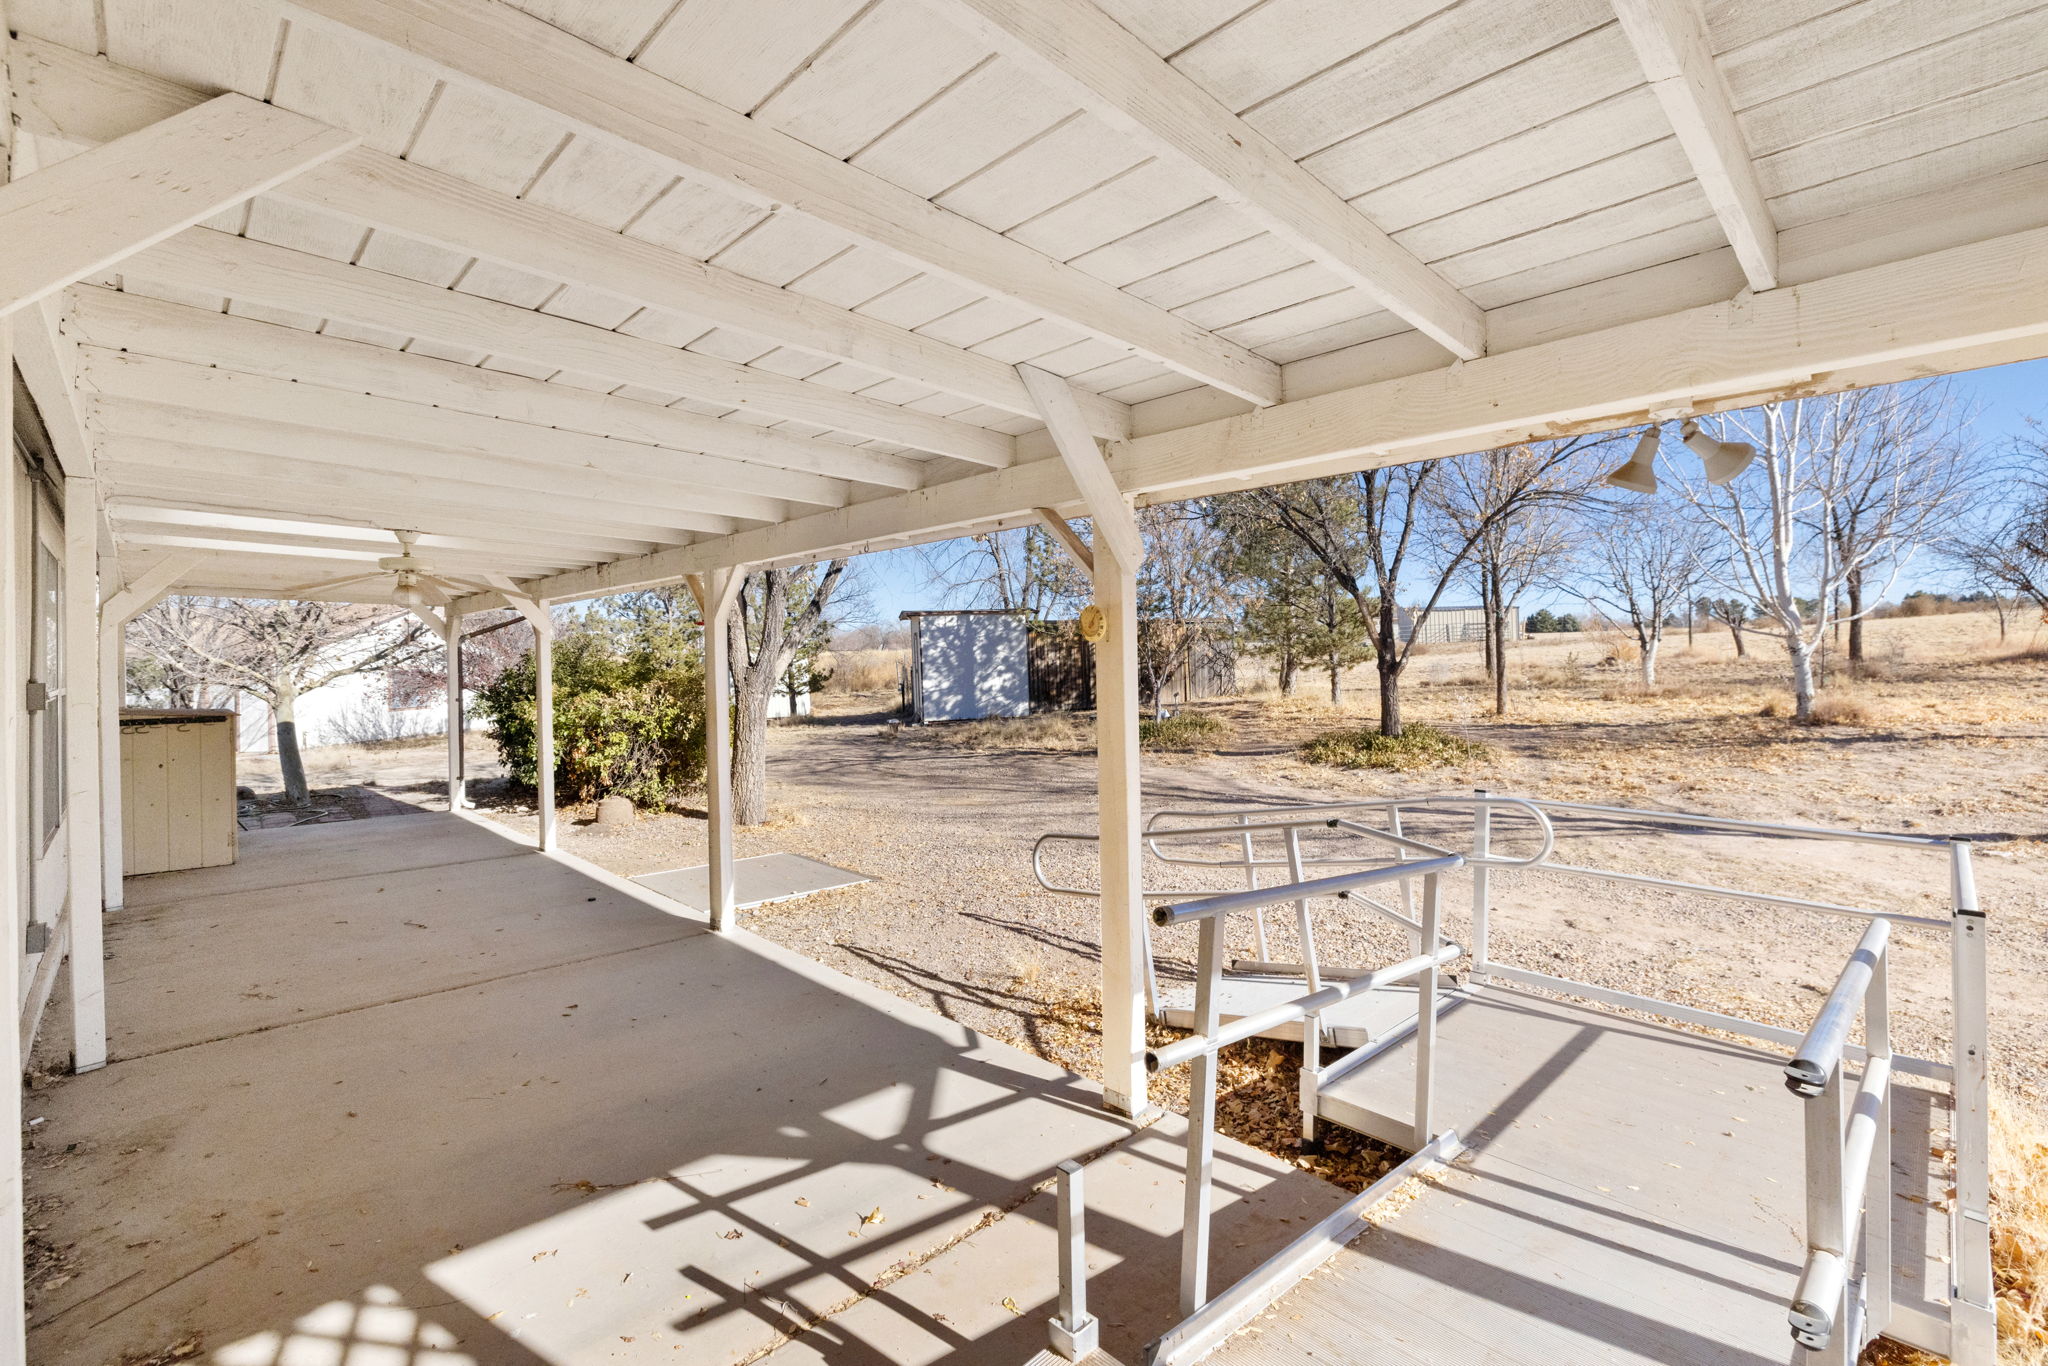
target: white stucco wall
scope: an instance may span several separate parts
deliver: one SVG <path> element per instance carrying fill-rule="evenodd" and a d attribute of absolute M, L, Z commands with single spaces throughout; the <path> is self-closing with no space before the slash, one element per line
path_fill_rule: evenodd
<path fill-rule="evenodd" d="M 1028 715 L 1030 707 L 1026 619 L 1020 615 L 1002 614 L 947 613 L 914 617 L 918 693 L 916 707 L 919 719 L 926 722 Z"/>

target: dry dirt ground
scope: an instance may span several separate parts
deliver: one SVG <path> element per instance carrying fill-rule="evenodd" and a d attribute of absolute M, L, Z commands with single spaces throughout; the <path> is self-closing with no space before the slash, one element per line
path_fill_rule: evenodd
<path fill-rule="evenodd" d="M 1763 640 L 1737 661 L 1725 631 L 1667 645 L 1659 689 L 1647 693 L 1607 657 L 1613 642 L 1582 634 L 1517 647 L 1510 715 L 1492 717 L 1475 647 L 1442 647 L 1416 660 L 1407 691 L 1408 718 L 1439 724 L 1492 747 L 1487 759 L 1423 773 L 1343 772 L 1303 764 L 1293 752 L 1300 741 L 1334 727 L 1370 724 L 1376 704 L 1370 673 L 1347 677 L 1344 700 L 1331 707 L 1324 678 L 1304 677 L 1299 698 L 1253 695 L 1201 704 L 1225 724 L 1207 752 L 1145 755 L 1146 810 L 1486 789 L 1560 799 L 1975 839 L 1978 890 L 1990 918 L 1995 1066 L 2004 1084 L 2039 1099 L 2048 1092 L 2048 634 L 2021 626 L 2003 643 L 1989 614 L 1872 622 L 1868 676 L 1835 690 L 1866 713 L 1864 724 L 1806 727 L 1758 714 L 1781 695 L 1778 654 Z M 1092 1023 L 1084 1006 L 1099 971 L 1094 902 L 1042 892 L 1031 875 L 1032 842 L 1048 831 L 1093 831 L 1094 766 L 1085 716 L 928 728 L 890 727 L 890 694 L 824 696 L 818 719 L 774 730 L 770 764 L 772 820 L 738 835 L 741 856 L 785 849 L 872 874 L 874 882 L 746 913 L 750 929 L 980 1029 L 1092 1070 Z M 1854 943 L 1859 922 L 1554 875 L 1497 876 L 1494 955 L 1529 967 L 1804 1028 Z M 1940 852 L 1706 835 L 1657 836 L 1629 823 L 1582 821 L 1559 828 L 1570 861 L 1834 902 L 1947 915 L 1949 870 Z M 703 861 L 703 824 L 697 813 L 647 816 L 629 828 L 599 830 L 578 812 L 565 822 L 565 848 L 628 876 Z M 1901 1048 L 1935 1057 L 1946 1045 L 1944 935 L 1910 928 L 1895 935 L 1896 1035 Z M 1377 964 L 1399 955 L 1395 930 L 1362 911 L 1326 912 L 1318 929 L 1325 960 Z M 1193 889 L 1239 884 L 1154 865 L 1147 883 Z M 1084 845 L 1050 860 L 1062 875 L 1085 880 L 1093 862 Z M 1467 884 L 1447 886 L 1449 933 L 1464 934 Z M 1160 935 L 1162 970 L 1171 978 L 1189 946 Z M 1286 957 L 1292 936 L 1275 924 L 1273 956 Z M 532 814 L 512 807 L 498 817 L 530 828 Z"/>

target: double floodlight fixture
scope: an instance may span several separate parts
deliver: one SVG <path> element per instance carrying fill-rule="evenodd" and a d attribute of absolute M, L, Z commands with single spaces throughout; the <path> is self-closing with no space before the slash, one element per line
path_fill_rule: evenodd
<path fill-rule="evenodd" d="M 1746 443 L 1722 442 L 1701 428 L 1695 420 L 1688 419 L 1681 428 L 1681 441 L 1700 459 L 1708 483 L 1724 485 L 1741 475 L 1755 458 L 1755 449 Z M 1660 423 L 1644 428 L 1628 461 L 1605 478 L 1608 485 L 1652 496 L 1659 490 L 1654 466 L 1662 431 Z"/>

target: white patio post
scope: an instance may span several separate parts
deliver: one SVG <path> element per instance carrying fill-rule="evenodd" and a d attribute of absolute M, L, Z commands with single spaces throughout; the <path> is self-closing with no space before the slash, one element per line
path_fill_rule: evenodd
<path fill-rule="evenodd" d="M 69 983 L 73 1023 L 73 1071 L 81 1073 L 104 1067 L 107 1057 L 103 938 L 101 811 L 100 699 L 102 686 L 100 618 L 98 596 L 98 504 L 96 483 L 89 478 L 65 478 L 65 551 L 62 594 L 63 708 L 65 775 L 66 903 L 69 928 Z"/>
<path fill-rule="evenodd" d="M 4 1011 L 8 1053 L 16 1059 L 16 1076 L 23 1061 L 17 1029 L 21 1014 L 20 975 L 15 966 L 24 944 L 23 861 L 27 830 L 22 789 L 15 776 L 23 772 L 25 727 L 22 622 L 13 605 L 27 599 L 18 582 L 25 560 L 17 538 L 17 477 L 11 457 L 0 469 L 0 593 L 0 852 L 0 934 L 4 934 L 9 958 L 0 976 L 0 1011 Z M 21 1132 L 20 1086 L 0 1085 L 0 1132 L 9 1135 L 10 1152 L 0 1160 L 0 1246 L 11 1250 L 0 1258 L 0 1361 L 26 1361 L 23 1259 L 14 1253 L 23 1246 L 23 1161 L 18 1136 Z M 12 433 L 14 385 L 0 383 L 0 429 Z M 0 376 L 12 374 L 11 328 L 0 319 Z M 12 130 L 7 114 L 5 89 L 0 89 L 0 153 L 4 153 Z M 0 154 L 0 182 L 7 177 L 6 157 Z M 0 21 L 0 50 L 6 46 L 6 28 Z"/>
<path fill-rule="evenodd" d="M 124 860 L 123 789 L 121 769 L 120 713 L 125 701 L 126 621 L 108 623 L 103 615 L 100 624 L 100 744 L 102 816 L 102 903 L 108 911 L 119 911 L 124 905 L 125 864 Z"/>
<path fill-rule="evenodd" d="M 536 694 L 536 773 L 538 830 L 536 848 L 543 852 L 554 850 L 556 842 L 556 819 L 554 782 L 555 754 L 553 714 L 552 648 L 554 633 L 552 619 L 543 603 L 532 619 L 535 628 Z"/>
<path fill-rule="evenodd" d="M 451 602 L 446 610 L 446 661 L 445 668 L 447 699 L 448 757 L 447 797 L 450 812 L 460 811 L 465 801 L 464 709 L 461 649 L 461 618 Z"/>
<path fill-rule="evenodd" d="M 708 916 L 711 929 L 720 933 L 733 928 L 736 907 L 731 770 L 732 761 L 729 621 L 745 575 L 743 567 L 729 567 L 689 576 L 688 583 L 698 602 L 703 620 L 706 724 L 706 779 Z"/>
<path fill-rule="evenodd" d="M 1142 891 L 1141 796 L 1138 745 L 1137 579 L 1144 551 L 1131 500 L 1120 490 L 1068 384 L 1051 373 L 1020 365 L 1018 369 L 1094 522 L 1094 546 L 1084 562 L 1091 562 L 1096 603 L 1104 617 L 1105 634 L 1095 647 L 1102 973 L 1103 1096 L 1107 1107 L 1135 1116 L 1148 1108 L 1148 1077 L 1144 1064 L 1145 903 Z"/>

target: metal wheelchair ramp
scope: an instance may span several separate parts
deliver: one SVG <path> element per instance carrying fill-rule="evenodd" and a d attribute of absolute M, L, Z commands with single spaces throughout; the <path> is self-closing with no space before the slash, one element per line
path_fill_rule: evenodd
<path fill-rule="evenodd" d="M 1458 1084 L 1440 1088 L 1438 1121 L 1462 1135 L 1469 1151 L 1397 1217 L 1368 1233 L 1209 1358 L 1214 1362 L 1509 1363 L 1805 1363 L 1810 1357 L 1787 1337 L 1784 1300 L 1806 1257 L 1802 1102 L 1780 1083 L 1783 1056 L 1513 989 L 1479 988 L 1438 1026 L 1436 1065 Z M 1931 1169 L 1933 1093 L 1901 1084 L 1894 1092 L 1895 1302 L 1899 1315 L 1947 1316 L 1927 1293 L 1946 1284 L 1947 1217 L 1939 1211 L 1943 1175 Z M 1318 1097 L 1321 1118 L 1400 1145 L 1410 1141 L 1415 1058 L 1412 1035 L 1332 1084 Z"/>

